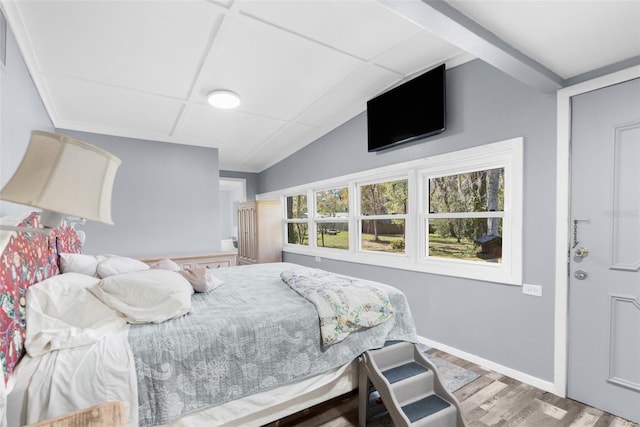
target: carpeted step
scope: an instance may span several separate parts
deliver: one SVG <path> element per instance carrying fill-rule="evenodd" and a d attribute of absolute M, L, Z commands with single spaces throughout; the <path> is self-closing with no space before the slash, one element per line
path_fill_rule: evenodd
<path fill-rule="evenodd" d="M 428 371 L 427 368 L 415 362 L 412 362 L 393 368 L 387 370 L 382 373 L 391 384 L 395 383 L 422 373 Z"/>
<path fill-rule="evenodd" d="M 433 394 L 410 404 L 403 406 L 402 409 L 412 423 L 414 423 L 421 419 L 432 415 L 450 406 L 448 402 L 436 395 Z"/>

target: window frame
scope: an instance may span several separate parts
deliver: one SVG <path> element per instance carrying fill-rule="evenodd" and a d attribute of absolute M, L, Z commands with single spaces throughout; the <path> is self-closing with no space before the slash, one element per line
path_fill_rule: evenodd
<path fill-rule="evenodd" d="M 352 223 L 351 219 L 352 215 L 352 193 L 348 185 L 336 185 L 320 188 L 310 188 L 309 190 L 313 195 L 313 214 L 310 220 L 313 224 L 314 247 L 319 250 L 341 251 L 342 252 L 351 250 L 352 244 Z M 319 215 L 317 203 L 317 192 L 346 188 L 348 193 L 348 215 L 345 217 L 323 217 Z M 339 223 L 347 223 L 347 228 L 349 235 L 348 249 L 326 247 L 318 246 L 318 223 Z"/>
<path fill-rule="evenodd" d="M 356 209 L 353 214 L 355 222 L 356 245 L 354 247 L 357 252 L 368 254 L 383 254 L 396 257 L 401 256 L 406 256 L 407 250 L 407 225 L 410 219 L 408 211 L 411 209 L 411 203 L 409 195 L 410 180 L 409 171 L 377 177 L 373 179 L 359 180 L 354 180 L 354 194 L 356 198 Z M 362 187 L 370 185 L 398 181 L 407 180 L 408 191 L 407 202 L 409 208 L 404 214 L 390 214 L 364 215 L 362 212 Z M 377 251 L 367 250 L 362 248 L 362 222 L 369 220 L 385 220 L 402 219 L 405 221 L 404 227 L 405 241 L 405 250 L 403 254 L 381 251 Z"/>
<path fill-rule="evenodd" d="M 305 248 L 310 246 L 310 228 L 309 219 L 310 201 L 308 191 L 295 191 L 281 196 L 283 211 L 283 220 L 284 224 L 283 229 L 283 242 L 285 246 L 291 246 Z M 307 218 L 288 218 L 287 207 L 287 199 L 290 197 L 300 196 L 302 195 L 306 196 L 307 210 Z M 307 224 L 308 244 L 302 244 L 288 243 L 289 234 L 288 230 L 288 224 Z"/>
<path fill-rule="evenodd" d="M 419 201 L 421 210 L 418 215 L 419 221 L 419 233 L 426 241 L 428 233 L 426 227 L 428 218 L 447 217 L 498 217 L 502 219 L 502 263 L 479 262 L 433 257 L 428 256 L 427 251 L 428 243 L 421 244 L 419 258 L 416 262 L 435 274 L 450 275 L 451 266 L 455 266 L 457 276 L 480 280 L 518 285 L 522 283 L 522 138 L 515 139 L 487 145 L 485 150 L 475 150 L 461 153 L 441 156 L 428 166 L 418 171 Z M 454 175 L 498 168 L 504 168 L 504 210 L 496 213 L 484 212 L 480 215 L 473 213 L 428 214 L 429 202 L 427 183 L 428 179 L 449 175 Z"/>
<path fill-rule="evenodd" d="M 287 224 L 293 222 L 307 222 L 310 244 L 304 245 L 284 243 L 283 251 L 316 257 L 317 262 L 325 258 L 470 279 L 514 285 L 522 285 L 523 162 L 523 137 L 501 141 L 365 171 L 259 195 L 258 199 L 273 199 L 280 198 L 283 202 L 283 241 L 287 242 Z M 424 191 L 428 178 L 491 169 L 504 167 L 504 209 L 501 214 L 502 220 L 502 263 L 496 263 L 460 260 L 426 256 L 428 237 L 427 233 L 428 193 Z M 382 215 L 394 219 L 405 219 L 405 250 L 404 254 L 378 251 L 361 250 L 360 245 L 361 238 L 360 221 L 380 218 L 362 214 L 360 208 L 360 186 L 393 180 L 408 179 L 408 211 L 402 215 Z M 316 218 L 317 209 L 315 197 L 316 191 L 347 187 L 349 194 L 349 249 L 326 248 L 317 246 L 317 221 L 325 218 Z M 308 219 L 290 220 L 286 219 L 286 197 L 306 193 Z M 482 215 L 498 215 L 488 212 Z"/>

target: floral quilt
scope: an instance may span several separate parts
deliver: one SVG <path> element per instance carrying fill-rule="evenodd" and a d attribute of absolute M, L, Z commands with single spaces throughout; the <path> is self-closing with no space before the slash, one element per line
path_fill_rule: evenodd
<path fill-rule="evenodd" d="M 389 319 L 394 312 L 388 296 L 382 289 L 354 278 L 330 273 L 319 270 L 313 270 L 303 274 L 290 271 L 281 272 L 281 279 L 302 296 L 315 305 L 319 315 L 321 336 L 323 345 L 328 346 L 344 340 L 350 333 L 358 329 L 375 326 Z"/>

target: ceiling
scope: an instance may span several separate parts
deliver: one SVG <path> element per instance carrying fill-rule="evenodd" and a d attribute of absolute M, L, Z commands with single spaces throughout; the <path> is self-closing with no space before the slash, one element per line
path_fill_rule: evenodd
<path fill-rule="evenodd" d="M 418 1 L 328 0 L 127 1 L 72 0 L 68 1 L 0 0 L 2 7 L 52 121 L 57 128 L 215 148 L 219 149 L 220 169 L 259 173 L 365 110 L 367 100 L 393 86 L 443 62 L 450 68 L 478 57 L 541 91 L 551 91 L 563 86 L 567 79 L 640 56 L 640 0 L 567 1 L 485 0 Z M 206 104 L 207 93 L 220 88 L 237 92 L 243 101 L 237 110 L 218 110 Z"/>

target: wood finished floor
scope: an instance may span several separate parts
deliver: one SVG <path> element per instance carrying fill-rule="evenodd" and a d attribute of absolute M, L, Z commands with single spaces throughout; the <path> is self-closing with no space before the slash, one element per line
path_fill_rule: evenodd
<path fill-rule="evenodd" d="M 428 352 L 457 365 L 477 373 L 479 377 L 454 393 L 461 404 L 468 427 L 486 427 L 490 426 L 511 427 L 640 427 L 640 425 L 620 418 L 570 399 L 565 399 L 492 371 L 486 369 L 467 361 L 431 348 Z M 318 427 L 358 427 L 358 398 L 356 392 L 346 395 L 268 425 L 270 427 L 289 427 L 293 426 Z"/>

